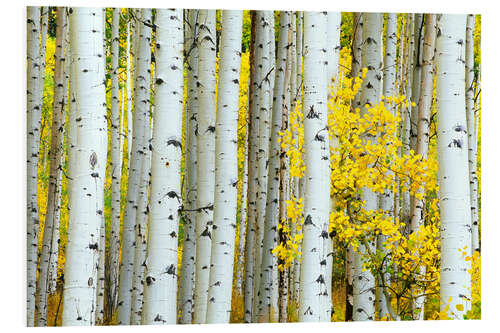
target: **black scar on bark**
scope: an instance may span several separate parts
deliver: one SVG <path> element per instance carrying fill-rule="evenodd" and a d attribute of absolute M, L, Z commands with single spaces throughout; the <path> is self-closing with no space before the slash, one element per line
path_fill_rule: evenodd
<path fill-rule="evenodd" d="M 310 119 L 317 118 L 319 119 L 319 113 L 314 112 L 314 106 L 313 104 L 310 108 L 310 109 L 306 117 L 306 118 Z"/>
<path fill-rule="evenodd" d="M 175 191 L 171 191 L 167 193 L 167 196 L 172 199 L 175 198 L 177 198 L 179 201 L 179 197 L 178 195 Z"/>
<path fill-rule="evenodd" d="M 157 78 L 155 82 L 157 85 L 161 85 L 164 81 L 163 79 L 159 78 Z"/>
<path fill-rule="evenodd" d="M 213 126 L 209 126 L 206 131 L 207 132 L 209 132 L 214 133 L 215 131 L 215 127 Z"/>
<path fill-rule="evenodd" d="M 450 148 L 453 146 L 454 147 L 461 148 L 459 149 L 463 148 L 463 141 L 460 139 L 453 139 L 451 143 L 447 146 Z"/>
<path fill-rule="evenodd" d="M 97 242 L 94 244 L 89 244 L 89 249 L 96 250 L 98 249 L 98 244 Z"/>
<path fill-rule="evenodd" d="M 211 234 L 208 229 L 208 227 L 206 227 L 204 231 L 199 235 L 204 237 L 208 236 L 211 240 Z"/>
<path fill-rule="evenodd" d="M 167 268 L 166 273 L 166 274 L 173 275 L 175 275 L 175 269 L 176 269 L 174 265 L 172 264 Z"/>
<path fill-rule="evenodd" d="M 325 142 L 324 136 L 322 135 L 316 134 L 315 138 L 314 139 L 315 141 L 324 142 Z"/>
<path fill-rule="evenodd" d="M 327 231 L 323 230 L 321 233 L 321 236 L 319 236 L 325 239 L 329 238 L 328 237 L 328 235 Z"/>
<path fill-rule="evenodd" d="M 172 238 L 173 238 L 177 237 L 177 233 L 176 235 L 175 231 L 174 231 L 169 234 Z"/>
<path fill-rule="evenodd" d="M 150 286 L 155 280 L 155 278 L 150 276 L 147 276 L 146 278 L 146 282 L 147 286 Z"/>
<path fill-rule="evenodd" d="M 304 225 L 309 225 L 309 224 L 313 225 L 312 220 L 312 219 L 311 215 L 307 215 L 304 222 Z"/>
<path fill-rule="evenodd" d="M 167 142 L 167 146 L 169 145 L 173 145 L 173 146 L 178 148 L 182 148 L 182 143 L 177 140 L 173 139 L 169 139 Z"/>

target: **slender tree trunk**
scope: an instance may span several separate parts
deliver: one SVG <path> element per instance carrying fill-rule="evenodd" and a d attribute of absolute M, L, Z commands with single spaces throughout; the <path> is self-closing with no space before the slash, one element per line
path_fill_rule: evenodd
<path fill-rule="evenodd" d="M 474 91 L 473 87 L 474 73 L 474 39 L 475 17 L 472 13 L 467 16 L 466 43 L 466 52 L 465 56 L 466 62 L 466 110 L 467 120 L 468 142 L 469 177 L 470 187 L 471 216 L 472 234 L 472 251 L 480 251 L 479 242 L 478 215 L 478 198 L 477 194 L 478 190 L 477 167 L 477 161 L 475 143 L 477 134 L 475 130 L 474 117 Z"/>
<path fill-rule="evenodd" d="M 353 38 L 351 50 L 352 55 L 351 72 L 351 76 L 353 79 L 359 76 L 361 69 L 361 62 L 363 27 L 363 20 L 362 13 L 353 13 Z M 346 266 L 345 265 L 346 275 L 346 300 L 345 321 L 353 321 L 353 315 L 354 298 L 353 289 L 354 267 L 354 250 L 351 245 L 346 248 L 345 258 Z M 353 100 L 352 112 L 355 112 L 355 108 L 360 107 L 360 94 L 358 93 Z"/>
<path fill-rule="evenodd" d="M 196 187 L 197 181 L 197 127 L 198 99 L 196 86 L 198 77 L 198 56 L 197 39 L 199 26 L 198 21 L 198 10 L 188 10 L 187 38 L 185 41 L 185 52 L 187 52 L 187 97 L 185 109 L 186 117 L 186 144 L 185 149 L 186 153 L 185 158 L 186 171 L 185 180 L 185 206 L 187 210 L 184 216 L 184 236 L 182 254 L 180 295 L 179 304 L 181 315 L 180 323 L 189 325 L 192 321 L 194 301 L 195 266 L 196 246 L 196 234 L 195 230 L 196 222 L 196 211 L 197 191 Z"/>
<path fill-rule="evenodd" d="M 274 24 L 273 11 L 259 11 L 257 15 L 257 48 L 256 57 L 261 67 L 261 80 L 257 82 L 258 86 L 257 92 L 259 100 L 259 123 L 258 146 L 257 159 L 258 171 L 256 205 L 256 227 L 257 234 L 255 248 L 256 253 L 255 260 L 256 264 L 255 269 L 253 307 L 252 315 L 254 323 L 258 318 L 259 314 L 259 305 L 261 301 L 260 284 L 262 273 L 261 267 L 262 263 L 263 240 L 264 236 L 265 212 L 267 192 L 269 148 L 270 120 L 271 101 L 270 97 L 272 88 L 271 83 L 271 79 L 274 70 L 271 66 L 270 55 L 270 26 Z"/>
<path fill-rule="evenodd" d="M 66 249 L 64 296 L 62 323 L 65 326 L 95 325 L 96 292 L 100 226 L 103 217 L 104 183 L 107 141 L 106 136 L 106 111 L 104 78 L 103 59 L 103 13 L 101 9 L 84 7 L 70 9 L 72 57 L 74 64 L 76 77 L 72 80 L 75 84 L 76 117 L 77 128 L 74 170 L 69 173 L 72 177 L 68 231 L 68 241 Z"/>
<path fill-rule="evenodd" d="M 257 160 L 258 142 L 259 120 L 257 92 L 257 86 L 260 79 L 261 70 L 257 64 L 256 54 L 257 46 L 256 34 L 258 22 L 256 12 L 252 11 L 251 16 L 252 26 L 250 46 L 250 71 L 249 94 L 249 118 L 250 122 L 249 126 L 248 155 L 248 217 L 246 229 L 245 252 L 246 253 L 244 287 L 244 323 L 251 323 L 253 315 L 253 288 L 255 277 L 255 257 L 256 253 L 255 249 L 256 235 L 256 196 L 258 175 L 257 174 Z"/>
<path fill-rule="evenodd" d="M 273 95 L 275 96 L 272 107 L 269 161 L 267 180 L 266 212 L 264 224 L 263 237 L 263 246 L 261 264 L 261 276 L 259 294 L 260 297 L 258 305 L 257 320 L 259 323 L 263 317 L 269 318 L 270 322 L 277 322 L 279 313 L 278 302 L 278 289 L 277 272 L 277 258 L 272 254 L 272 250 L 277 246 L 279 216 L 280 152 L 280 143 L 278 140 L 278 133 L 281 129 L 283 105 L 285 97 L 285 91 L 284 87 L 288 44 L 288 31 L 290 27 L 290 12 L 281 11 L 280 18 L 280 25 L 278 47 L 278 60 L 276 64 L 274 92 Z"/>
<path fill-rule="evenodd" d="M 231 304 L 236 225 L 238 169 L 237 152 L 238 107 L 240 68 L 241 59 L 242 11 L 222 11 L 222 27 L 220 51 L 216 131 L 215 154 L 216 158 L 215 169 L 215 189 L 213 238 L 211 254 L 210 274 L 206 323 L 229 323 L 231 308 Z"/>
<path fill-rule="evenodd" d="M 466 261 L 466 257 L 471 255 L 471 222 L 470 197 L 468 165 L 468 151 L 465 98 L 465 49 L 464 45 L 466 38 L 466 15 L 438 15 L 438 30 L 436 42 L 437 70 L 436 94 L 437 98 L 437 136 L 440 193 L 441 233 L 441 251 L 440 284 L 441 312 L 449 305 L 448 315 L 455 319 L 463 319 L 464 314 L 471 309 L 471 277 L 468 271 L 470 267 L 470 261 Z M 459 304 L 463 305 L 461 309 L 457 308 Z"/>
<path fill-rule="evenodd" d="M 151 28 L 140 22 L 136 22 L 136 31 L 137 47 L 133 49 L 136 53 L 136 60 L 134 64 L 134 78 L 136 81 L 134 85 L 134 103 L 133 132 L 131 160 L 129 168 L 127 199 L 127 203 L 124 216 L 121 245 L 122 247 L 122 257 L 119 274 L 118 317 L 118 324 L 125 325 L 130 325 L 131 302 L 133 283 L 135 248 L 135 227 L 139 202 L 139 194 L 143 156 L 148 148 L 144 143 L 145 127 L 147 122 L 147 115 L 150 110 L 150 98 L 149 94 L 150 88 L 150 76 L 151 54 L 150 50 L 151 32 Z M 151 9 L 141 9 L 136 12 L 142 21 L 151 23 Z"/>
<path fill-rule="evenodd" d="M 131 36 L 132 32 L 130 29 L 131 23 L 130 20 L 127 24 L 127 42 L 126 57 L 127 61 L 126 74 L 126 84 L 127 106 L 127 138 L 129 169 L 130 167 L 131 156 L 132 150 L 133 126 L 132 105 L 132 86 L 131 65 Z M 129 9 L 130 12 L 133 9 Z"/>
<path fill-rule="evenodd" d="M 420 96 L 418 104 L 418 132 L 416 150 L 416 154 L 419 154 L 423 160 L 427 160 L 429 145 L 429 131 L 434 78 L 434 55 L 436 28 L 436 22 L 435 15 L 431 14 L 425 14 L 425 36 L 423 44 L 422 71 L 420 90 Z M 417 192 L 417 196 L 413 196 L 412 205 L 412 209 L 413 213 L 411 223 L 411 232 L 417 232 L 424 224 L 425 218 L 425 184 L 421 184 Z M 424 320 L 424 307 L 425 297 L 417 297 L 414 301 L 414 319 L 420 320 Z M 425 276 L 425 267 L 421 266 L 419 272 L 421 276 Z M 416 294 L 422 294 L 424 290 L 415 289 Z M 422 199 L 418 199 L 418 195 L 422 195 Z"/>
<path fill-rule="evenodd" d="M 120 133 L 119 96 L 119 85 L 118 78 L 119 64 L 118 60 L 119 56 L 119 36 L 120 8 L 113 8 L 113 16 L 111 38 L 111 128 L 111 166 L 110 164 L 112 181 L 111 186 L 111 219 L 110 242 L 110 284 L 109 288 L 112 302 L 111 306 L 114 307 L 117 290 L 119 263 L 120 237 L 120 224 L 121 220 L 120 215 L 121 187 L 121 172 Z"/>
<path fill-rule="evenodd" d="M 327 12 L 304 12 L 304 95 L 303 112 L 305 116 L 304 123 L 305 164 L 306 168 L 305 175 L 305 203 L 304 210 L 305 218 L 303 228 L 302 261 L 300 283 L 299 321 L 305 322 L 318 321 L 330 321 L 331 310 L 328 306 L 330 297 L 326 283 L 326 251 L 329 240 L 328 231 L 330 202 L 329 198 L 330 188 L 330 160 L 327 109 L 326 73 L 327 69 L 325 52 L 327 31 Z"/>
<path fill-rule="evenodd" d="M 382 62 L 380 48 L 381 48 L 379 36 L 382 34 L 382 18 L 381 14 L 367 13 L 363 13 L 363 44 L 362 67 L 368 69 L 367 73 L 362 85 L 360 99 L 362 107 L 360 113 L 362 117 L 368 113 L 366 105 L 370 106 L 374 106 L 378 104 L 380 100 Z M 360 245 L 358 250 L 354 255 L 354 266 L 353 289 L 354 302 L 353 321 L 375 320 L 375 284 L 374 277 L 370 271 L 363 269 L 362 257 L 370 249 L 366 249 L 364 245 Z M 370 189 L 366 187 L 362 189 L 361 199 L 365 202 L 363 209 L 367 211 L 376 211 L 378 208 L 378 195 Z M 376 140 L 375 136 L 367 133 L 363 139 L 372 143 Z M 368 246 L 373 247 L 376 245 L 370 242 Z"/>
<path fill-rule="evenodd" d="M 197 155 L 197 205 L 196 228 L 196 257 L 194 323 L 205 323 L 207 307 L 212 236 L 215 171 L 215 131 L 216 99 L 216 61 L 215 10 L 199 10 L 198 65 L 198 118 Z"/>
<path fill-rule="evenodd" d="M 182 150 L 181 143 L 182 137 L 183 59 L 183 14 L 182 9 L 158 9 L 156 13 L 156 57 L 155 104 L 153 137 L 151 142 L 152 150 L 151 179 L 151 210 L 148 234 L 146 269 L 144 293 L 143 324 L 175 324 L 177 316 L 176 305 L 177 283 L 177 255 L 179 216 L 179 210 L 182 205 L 181 193 L 180 172 Z"/>
<path fill-rule="evenodd" d="M 50 161 L 49 186 L 48 190 L 45 223 L 40 261 L 39 274 L 36 291 L 36 326 L 47 326 L 47 301 L 50 290 L 50 280 L 55 269 L 57 273 L 57 261 L 54 257 L 57 252 L 52 246 L 58 246 L 58 243 L 54 242 L 54 238 L 58 238 L 60 210 L 61 182 L 62 158 L 62 141 L 64 133 L 64 126 L 67 91 L 65 67 L 65 61 L 66 19 L 65 7 L 58 7 L 57 11 L 56 46 L 56 51 L 54 55 L 55 64 L 54 75 L 54 88 L 53 111 L 51 132 Z"/>
<path fill-rule="evenodd" d="M 144 125 L 143 149 L 144 153 L 142 159 L 140 178 L 138 204 L 136 217 L 135 230 L 134 269 L 132 283 L 131 307 L 130 322 L 131 325 L 137 325 L 141 324 L 141 317 L 143 305 L 145 264 L 146 256 L 147 238 L 148 197 L 151 171 L 151 148 L 149 148 L 151 141 L 151 123 L 147 114 Z"/>
<path fill-rule="evenodd" d="M 98 262 L 97 283 L 96 290 L 96 309 L 95 314 L 96 316 L 95 321 L 96 325 L 102 325 L 104 322 L 104 308 L 105 268 L 105 226 L 104 215 L 101 215 L 101 221 L 99 231 L 100 232 L 99 237 L 98 253 L 99 257 Z"/>
<path fill-rule="evenodd" d="M 413 51 L 412 88 L 411 101 L 417 105 L 420 99 L 422 64 L 422 57 L 424 33 L 423 29 L 424 25 L 423 14 L 418 14 L 414 14 L 414 26 L 412 38 L 414 42 Z M 416 152 L 418 125 L 418 106 L 416 107 L 411 107 L 410 143 L 410 148 Z M 410 201 L 413 202 L 413 197 Z"/>
<path fill-rule="evenodd" d="M 38 92 L 40 84 L 40 70 L 41 62 L 45 62 L 40 56 L 40 13 L 41 7 L 31 6 L 27 8 L 27 134 L 27 233 L 27 326 L 34 326 L 35 312 L 35 301 L 37 272 L 38 238 L 39 223 L 37 197 L 38 163 L 38 151 L 40 136 L 40 122 L 42 105 L 42 101 L 38 99 Z"/>
<path fill-rule="evenodd" d="M 384 57 L 383 82 L 383 94 L 385 97 L 385 107 L 390 110 L 393 116 L 397 115 L 396 109 L 394 105 L 387 101 L 387 97 L 395 96 L 396 72 L 397 29 L 397 14 L 393 13 L 389 13 L 387 17 L 386 43 Z M 387 286 L 383 285 L 379 278 L 377 282 L 376 296 L 378 313 L 378 318 L 391 318 L 387 306 L 384 290 Z M 386 189 L 384 193 L 380 195 L 380 208 L 388 218 L 389 216 L 394 223 L 394 198 L 392 190 Z M 387 254 L 384 244 L 387 237 L 381 234 L 377 235 L 377 250 Z M 390 170 L 386 170 L 387 177 L 394 177 L 394 172 Z M 387 284 L 390 278 L 389 274 L 386 274 L 384 279 Z"/>

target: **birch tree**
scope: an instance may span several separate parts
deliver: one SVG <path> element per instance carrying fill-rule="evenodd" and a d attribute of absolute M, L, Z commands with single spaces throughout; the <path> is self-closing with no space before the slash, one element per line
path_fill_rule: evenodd
<path fill-rule="evenodd" d="M 111 172 L 111 219 L 110 242 L 110 284 L 109 288 L 113 302 L 112 306 L 114 307 L 114 302 L 117 291 L 119 260 L 120 238 L 120 224 L 121 220 L 120 215 L 121 187 L 121 165 L 120 142 L 120 126 L 119 103 L 119 89 L 118 76 L 119 64 L 118 60 L 119 56 L 119 36 L 120 8 L 113 8 L 111 39 L 111 134 L 110 132 L 111 140 L 111 162 L 110 166 Z"/>
<path fill-rule="evenodd" d="M 397 14 L 393 13 L 389 13 L 387 17 L 386 30 L 386 41 L 384 57 L 383 78 L 383 95 L 389 97 L 395 95 L 396 73 L 397 28 Z M 388 301 L 385 296 L 386 289 L 386 285 L 389 281 L 389 275 L 385 274 L 384 281 L 377 281 L 376 298 L 378 306 L 378 318 L 390 318 L 390 316 L 386 302 Z M 380 208 L 387 216 L 391 217 L 391 220 L 394 224 L 394 197 L 393 193 L 390 189 L 386 189 L 380 196 Z M 387 251 L 384 246 L 387 237 L 381 234 L 377 235 L 377 249 L 386 255 Z M 386 98 L 385 107 L 390 110 L 393 116 L 397 116 L 397 110 Z M 387 177 L 393 177 L 395 173 L 391 170 L 386 170 Z"/>
<path fill-rule="evenodd" d="M 277 58 L 274 85 L 274 96 L 271 117 L 271 124 L 269 162 L 267 180 L 267 189 L 265 217 L 263 225 L 263 246 L 260 273 L 261 272 L 257 318 L 257 322 L 265 315 L 271 322 L 277 322 L 279 313 L 278 302 L 277 259 L 271 251 L 277 246 L 280 188 L 280 143 L 278 139 L 279 133 L 281 129 L 283 105 L 285 97 L 285 77 L 288 43 L 288 31 L 290 28 L 290 12 L 285 11 L 281 11 L 280 16 L 280 23 Z"/>
<path fill-rule="evenodd" d="M 106 161 L 105 148 L 107 144 L 106 135 L 106 111 L 103 60 L 103 39 L 102 10 L 95 8 L 82 8 L 70 9 L 71 30 L 72 60 L 75 65 L 75 87 L 77 135 L 76 139 L 75 168 L 72 172 L 70 207 L 68 230 L 68 241 L 66 251 L 65 278 L 63 294 L 64 298 L 62 324 L 67 326 L 94 325 L 95 321 L 96 294 L 99 230 L 103 212 L 100 208 L 103 197 L 104 178 Z"/>
<path fill-rule="evenodd" d="M 40 56 L 40 7 L 31 6 L 27 8 L 27 135 L 27 233 L 27 326 L 33 326 L 35 317 L 35 303 L 37 268 L 38 244 L 38 231 L 39 227 L 37 197 L 38 161 L 39 132 L 40 130 L 39 124 L 41 115 L 41 100 L 38 100 L 38 92 L 40 84 L 40 62 L 44 61 Z"/>
<path fill-rule="evenodd" d="M 155 58 L 156 64 L 154 124 L 152 141 L 151 188 L 151 208 L 148 235 L 145 284 L 144 291 L 143 324 L 175 324 L 177 315 L 176 308 L 177 278 L 177 253 L 179 218 L 179 210 L 182 204 L 181 197 L 180 169 L 182 149 L 181 147 L 183 83 L 183 13 L 181 9 L 158 9 L 156 13 L 156 53 Z"/>
<path fill-rule="evenodd" d="M 475 130 L 474 91 L 473 83 L 475 74 L 474 71 L 474 39 L 475 17 L 472 13 L 467 16 L 465 62 L 466 70 L 466 105 L 468 148 L 469 173 L 470 191 L 471 213 L 472 237 L 472 251 L 479 251 L 480 249 L 479 245 L 478 210 L 478 198 L 477 194 L 478 190 L 477 165 L 477 158 L 475 148 L 476 139 L 477 134 Z"/>
<path fill-rule="evenodd" d="M 222 18 L 222 27 L 219 64 L 219 79 L 218 83 L 215 150 L 215 184 L 213 239 L 211 246 L 211 258 L 206 323 L 229 323 L 231 308 L 232 284 L 236 226 L 238 173 L 237 148 L 238 110 L 239 86 L 241 55 L 242 18 L 244 13 L 240 10 L 230 11 L 223 10 L 221 14 Z"/>
<path fill-rule="evenodd" d="M 192 320 L 194 301 L 195 265 L 196 245 L 196 234 L 195 230 L 196 222 L 196 204 L 197 192 L 196 188 L 197 170 L 197 120 L 198 104 L 197 87 L 196 87 L 198 75 L 198 57 L 197 38 L 199 25 L 198 22 L 198 10 L 193 10 L 189 9 L 188 14 L 186 28 L 185 52 L 187 52 L 187 98 L 185 107 L 186 119 L 186 132 L 185 163 L 186 167 L 185 184 L 185 196 L 184 205 L 186 209 L 184 216 L 184 233 L 181 268 L 181 281 L 179 297 L 179 308 L 181 312 L 180 324 L 190 324 Z"/>
<path fill-rule="evenodd" d="M 205 323 L 208 295 L 212 236 L 215 171 L 215 128 L 216 94 L 216 61 L 215 10 L 199 10 L 198 60 L 198 125 L 197 148 L 197 205 L 196 228 L 196 257 L 194 323 Z"/>
<path fill-rule="evenodd" d="M 361 108 L 360 112 L 362 117 L 368 113 L 368 107 L 377 105 L 380 100 L 381 78 L 382 62 L 380 48 L 381 48 L 379 36 L 382 34 L 382 18 L 381 14 L 367 13 L 363 13 L 363 44 L 362 67 L 368 69 L 367 73 L 362 85 L 360 99 Z M 368 251 L 367 246 L 373 251 L 374 244 L 368 241 L 367 244 L 361 244 L 358 249 L 354 254 L 353 285 L 353 320 L 357 321 L 370 320 L 375 320 L 375 284 L 374 277 L 370 271 L 363 269 L 362 257 Z M 363 209 L 367 211 L 376 211 L 378 208 L 378 197 L 376 193 L 366 187 L 362 189 L 361 199 L 365 202 Z M 374 142 L 377 138 L 373 135 L 367 133 L 363 139 L 369 142 Z"/>
<path fill-rule="evenodd" d="M 436 19 L 434 14 L 425 14 L 425 35 L 423 44 L 422 67 L 420 90 L 420 96 L 418 104 L 418 131 L 416 147 L 416 154 L 420 155 L 422 160 L 426 160 L 428 156 L 429 144 L 429 130 L 434 78 L 434 56 L 436 29 Z M 424 224 L 425 205 L 424 192 L 425 184 L 421 184 L 417 193 L 413 198 L 412 205 L 412 213 L 411 228 L 412 232 L 417 232 Z M 414 302 L 414 310 L 416 313 L 413 319 L 424 320 L 424 305 L 425 297 L 417 297 Z M 425 267 L 420 267 L 420 276 L 425 276 Z M 417 293 L 422 293 L 422 290 L 417 290 Z M 421 199 L 418 198 L 421 194 Z"/>
<path fill-rule="evenodd" d="M 304 212 L 305 218 L 303 228 L 302 261 L 300 279 L 299 321 L 305 322 L 318 321 L 330 321 L 331 310 L 328 306 L 330 296 L 326 284 L 326 248 L 325 243 L 329 241 L 328 232 L 330 202 L 329 198 L 330 186 L 330 161 L 327 109 L 326 73 L 327 69 L 326 58 L 327 12 L 304 12 L 304 94 L 303 111 L 304 115 L 305 173 L 305 199 Z"/>
<path fill-rule="evenodd" d="M 56 50 L 54 56 L 55 63 L 54 74 L 54 88 L 53 111 L 51 132 L 50 161 L 49 186 L 47 197 L 47 205 L 38 278 L 38 282 L 36 286 L 36 326 L 47 326 L 47 301 L 50 290 L 50 279 L 52 278 L 53 270 L 57 270 L 57 260 L 52 257 L 58 252 L 52 247 L 58 245 L 54 238 L 58 239 L 60 211 L 60 199 L 62 186 L 61 182 L 62 156 L 63 149 L 62 142 L 64 130 L 65 113 L 67 96 L 66 74 L 65 72 L 66 64 L 65 51 L 66 29 L 66 11 L 65 7 L 58 7 L 57 11 L 56 34 Z"/>
<path fill-rule="evenodd" d="M 273 69 L 270 64 L 270 31 L 270 26 L 274 24 L 273 12 L 269 11 L 259 11 L 257 14 L 257 48 L 256 57 L 258 62 L 258 66 L 261 66 L 261 78 L 258 83 L 259 115 L 258 149 L 257 154 L 257 164 L 258 172 L 256 202 L 256 221 L 255 266 L 253 296 L 253 305 L 252 318 L 255 322 L 259 314 L 257 309 L 260 301 L 260 282 L 262 274 L 261 268 L 262 262 L 262 253 L 264 233 L 264 223 L 267 192 L 268 170 L 270 124 L 271 94 L 271 78 Z"/>
<path fill-rule="evenodd" d="M 150 45 L 151 35 L 151 28 L 140 21 L 152 23 L 151 22 L 151 9 L 142 9 L 137 11 L 140 20 L 136 24 L 137 47 L 133 50 L 137 53 L 135 64 L 134 105 L 132 151 L 128 177 L 127 198 L 123 223 L 121 244 L 122 250 L 122 256 L 119 274 L 118 317 L 118 324 L 129 325 L 130 321 L 132 288 L 133 280 L 135 246 L 134 242 L 135 236 L 134 229 L 137 217 L 137 212 L 139 196 L 139 190 L 142 166 L 142 158 L 148 146 L 144 146 L 145 124 L 149 110 L 150 71 L 151 59 Z"/>
<path fill-rule="evenodd" d="M 468 149 L 465 98 L 465 53 L 466 31 L 466 15 L 449 15 L 443 14 L 438 16 L 438 29 L 436 42 L 437 80 L 436 85 L 437 107 L 437 140 L 440 194 L 439 198 L 441 223 L 440 227 L 441 249 L 440 284 L 441 311 L 446 311 L 450 317 L 457 319 L 463 319 L 464 314 L 471 308 L 471 277 L 468 271 L 470 267 L 470 261 L 466 261 L 466 257 L 471 255 L 471 225 L 470 195 L 468 165 Z"/>

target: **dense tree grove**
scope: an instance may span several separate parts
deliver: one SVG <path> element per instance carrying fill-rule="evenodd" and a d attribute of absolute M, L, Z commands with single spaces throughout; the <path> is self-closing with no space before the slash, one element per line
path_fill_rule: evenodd
<path fill-rule="evenodd" d="M 27 326 L 130 325 L 290 322 L 379 321 L 481 318 L 481 16 L 477 15 L 222 10 L 40 7 L 27 7 L 27 211 L 27 313 Z"/>

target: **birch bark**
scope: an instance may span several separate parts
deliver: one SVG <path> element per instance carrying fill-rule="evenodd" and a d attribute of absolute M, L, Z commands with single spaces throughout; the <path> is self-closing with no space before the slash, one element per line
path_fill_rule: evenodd
<path fill-rule="evenodd" d="M 106 161 L 106 110 L 104 78 L 105 72 L 103 58 L 103 16 L 101 8 L 82 8 L 70 9 L 72 57 L 76 74 L 74 78 L 77 119 L 75 119 L 77 131 L 74 169 L 70 173 L 72 177 L 68 231 L 68 241 L 66 251 L 65 278 L 63 295 L 64 299 L 62 322 L 63 326 L 95 325 L 97 273 L 100 229 L 103 213 L 102 206 L 104 198 L 104 181 Z"/>
<path fill-rule="evenodd" d="M 440 285 L 441 311 L 446 311 L 452 318 L 463 319 L 463 315 L 471 308 L 471 277 L 468 271 L 470 267 L 470 261 L 465 261 L 466 257 L 471 255 L 471 225 L 470 195 L 468 167 L 468 151 L 465 97 L 465 69 L 466 15 L 444 15 L 438 15 L 438 29 L 436 42 L 437 80 L 436 85 L 437 107 L 437 139 L 440 194 L 439 198 L 441 219 L 441 250 Z M 462 310 L 457 309 L 458 304 L 462 304 Z M 448 304 L 449 308 L 445 310 Z"/>

